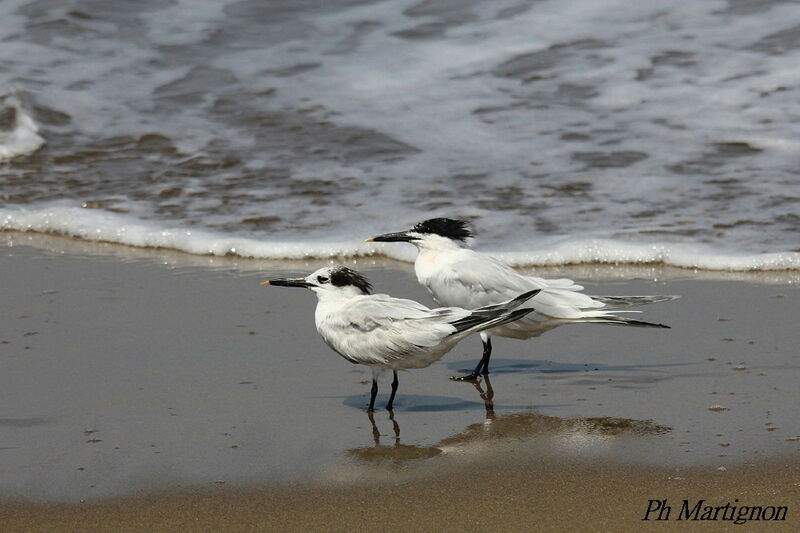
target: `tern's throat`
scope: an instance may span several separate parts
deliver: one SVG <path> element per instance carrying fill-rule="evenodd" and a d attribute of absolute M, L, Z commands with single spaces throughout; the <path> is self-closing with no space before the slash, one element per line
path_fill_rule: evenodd
<path fill-rule="evenodd" d="M 443 273 L 443 269 L 453 257 L 457 256 L 462 249 L 458 242 L 446 238 L 437 236 L 437 238 L 426 241 L 426 246 L 418 246 L 419 252 L 415 262 L 415 272 L 420 283 L 430 289 L 432 281 L 439 278 Z"/>

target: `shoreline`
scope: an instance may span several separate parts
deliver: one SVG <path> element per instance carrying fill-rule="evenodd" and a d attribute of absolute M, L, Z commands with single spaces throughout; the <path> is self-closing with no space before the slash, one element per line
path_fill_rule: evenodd
<path fill-rule="evenodd" d="M 396 264 L 413 264 L 416 252 L 409 247 L 389 248 L 393 253 L 386 253 L 387 248 L 381 244 L 378 248 L 365 249 L 346 245 L 337 245 L 314 256 L 294 251 L 292 257 L 274 258 L 265 258 L 252 255 L 240 255 L 235 246 L 224 253 L 225 247 L 220 248 L 220 242 L 258 241 L 243 238 L 215 239 L 207 252 L 191 251 L 181 247 L 125 243 L 114 240 L 91 240 L 72 235 L 33 230 L 0 229 L 0 235 L 5 235 L 5 246 L 22 245 L 46 248 L 70 248 L 73 253 L 114 254 L 114 248 L 134 250 L 133 254 L 182 256 L 237 263 L 289 264 L 335 260 L 347 263 L 368 262 L 387 265 Z M 594 243 L 582 252 L 583 259 L 558 261 L 550 258 L 545 261 L 530 261 L 520 264 L 521 257 L 530 256 L 530 252 L 480 250 L 494 256 L 523 271 L 549 271 L 565 269 L 630 267 L 643 269 L 654 268 L 696 273 L 747 274 L 773 274 L 789 276 L 793 282 L 800 282 L 800 251 L 764 252 L 753 254 L 726 252 L 721 255 L 740 263 L 747 257 L 773 257 L 774 261 L 792 263 L 792 268 L 771 266 L 754 267 L 750 266 L 724 266 L 716 268 L 688 263 L 679 264 L 661 260 L 642 259 L 642 252 L 630 251 L 637 248 L 654 249 L 672 245 L 680 247 L 681 243 L 650 245 L 643 243 L 628 243 L 620 241 L 617 245 L 632 248 L 627 252 L 628 260 L 611 259 L 603 260 L 591 259 L 596 242 L 615 242 L 608 239 L 587 240 Z M 318 246 L 320 243 L 280 243 L 265 243 L 282 248 L 300 249 L 305 246 Z M 564 256 L 561 248 L 575 246 L 587 248 L 583 243 L 560 243 L 549 255 Z M 347 248 L 349 253 L 338 253 L 336 246 Z M 121 255 L 132 255 L 129 251 Z"/>
<path fill-rule="evenodd" d="M 345 256 L 313 257 L 293 259 L 265 259 L 234 256 L 200 255 L 171 248 L 135 247 L 113 242 L 88 241 L 75 237 L 46 233 L 3 230 L 0 235 L 0 246 L 10 248 L 17 246 L 29 247 L 48 253 L 63 254 L 130 261 L 150 261 L 167 266 L 184 267 L 194 267 L 223 270 L 239 270 L 246 273 L 260 271 L 288 271 L 307 269 L 327 263 L 339 263 L 358 268 L 384 268 L 413 273 L 413 259 L 409 261 L 397 259 L 378 253 L 360 256 Z M 531 266 L 517 268 L 522 272 L 545 277 L 565 276 L 584 279 L 602 280 L 639 278 L 658 280 L 668 280 L 689 278 L 699 280 L 726 280 L 773 284 L 800 284 L 800 270 L 787 269 L 779 270 L 716 270 L 669 265 L 663 262 L 645 263 L 620 263 L 586 262 L 572 264 Z"/>

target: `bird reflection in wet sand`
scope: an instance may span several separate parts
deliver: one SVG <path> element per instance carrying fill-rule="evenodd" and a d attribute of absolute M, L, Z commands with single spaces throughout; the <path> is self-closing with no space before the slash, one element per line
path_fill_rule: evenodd
<path fill-rule="evenodd" d="M 454 454 L 465 456 L 488 453 L 497 453 L 500 445 L 505 443 L 516 446 L 523 442 L 547 441 L 548 448 L 559 450 L 581 450 L 592 444 L 598 445 L 611 444 L 616 439 L 625 435 L 644 437 L 664 434 L 672 431 L 670 427 L 657 424 L 651 420 L 641 420 L 613 417 L 560 418 L 541 414 L 534 411 L 517 412 L 498 416 L 495 412 L 493 387 L 485 375 L 482 383 L 473 383 L 485 406 L 484 420 L 469 425 L 462 431 L 429 446 L 421 446 L 402 444 L 400 438 L 400 427 L 392 412 L 389 417 L 393 431 L 392 444 L 382 444 L 380 431 L 372 413 L 368 413 L 373 439 L 373 446 L 353 448 L 346 452 L 348 456 L 367 463 L 399 466 L 416 461 Z"/>
<path fill-rule="evenodd" d="M 400 428 L 391 411 L 388 416 L 393 428 L 393 445 L 381 444 L 381 434 L 375 421 L 373 412 L 368 412 L 368 417 L 371 424 L 374 445 L 369 447 L 360 447 L 346 451 L 347 455 L 366 462 L 375 463 L 388 463 L 398 465 L 407 462 L 428 459 L 439 455 L 443 452 L 433 445 L 429 447 L 401 444 L 400 439 Z"/>
<path fill-rule="evenodd" d="M 484 401 L 486 412 L 486 418 L 487 420 L 495 418 L 494 409 L 494 391 L 488 374 L 483 376 L 483 383 L 486 387 L 486 390 L 484 391 L 480 381 L 472 381 L 472 383 L 479 394 L 480 398 Z"/>

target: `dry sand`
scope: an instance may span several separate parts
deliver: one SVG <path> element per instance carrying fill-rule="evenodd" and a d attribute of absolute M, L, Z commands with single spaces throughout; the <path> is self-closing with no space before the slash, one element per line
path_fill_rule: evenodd
<path fill-rule="evenodd" d="M 481 348 L 478 339 L 468 339 L 431 368 L 402 374 L 395 414 L 366 415 L 369 372 L 339 358 L 322 344 L 313 328 L 314 296 L 306 291 L 259 286 L 265 277 L 309 272 L 322 264 L 240 261 L 81 243 L 64 239 L 6 233 L 0 253 L 3 284 L 0 320 L 0 490 L 2 530 L 232 530 L 543 531 L 637 531 L 646 526 L 688 531 L 747 527 L 759 531 L 798 531 L 800 431 L 796 318 L 799 310 L 796 273 L 723 274 L 650 267 L 586 267 L 547 269 L 545 275 L 577 277 L 591 294 L 681 294 L 680 300 L 644 308 L 644 319 L 671 324 L 671 331 L 585 325 L 565 326 L 530 341 L 496 340 L 491 383 L 454 383 L 446 377 L 473 366 Z M 641 522 L 649 498 L 705 498 L 710 504 L 789 505 L 788 521 L 738 526 L 728 522 Z M 362 259 L 352 266 L 366 271 L 380 291 L 430 302 L 406 264 Z M 378 405 L 386 401 L 384 382 Z"/>

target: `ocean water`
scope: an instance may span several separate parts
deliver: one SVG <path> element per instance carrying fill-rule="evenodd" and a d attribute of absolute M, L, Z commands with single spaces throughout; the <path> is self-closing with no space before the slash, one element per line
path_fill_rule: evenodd
<path fill-rule="evenodd" d="M 518 266 L 589 262 L 628 263 L 654 262 L 718 270 L 800 269 L 800 3 L 791 1 L 697 0 L 690 2 L 474 0 L 269 0 L 116 0 L 4 0 L 0 5 L 0 126 L 0 229 L 55 233 L 128 245 L 173 248 L 193 253 L 268 258 L 302 258 L 383 253 L 406 261 L 414 257 L 410 245 L 364 245 L 363 238 L 436 216 L 466 217 L 477 230 L 476 248 L 497 253 Z"/>

